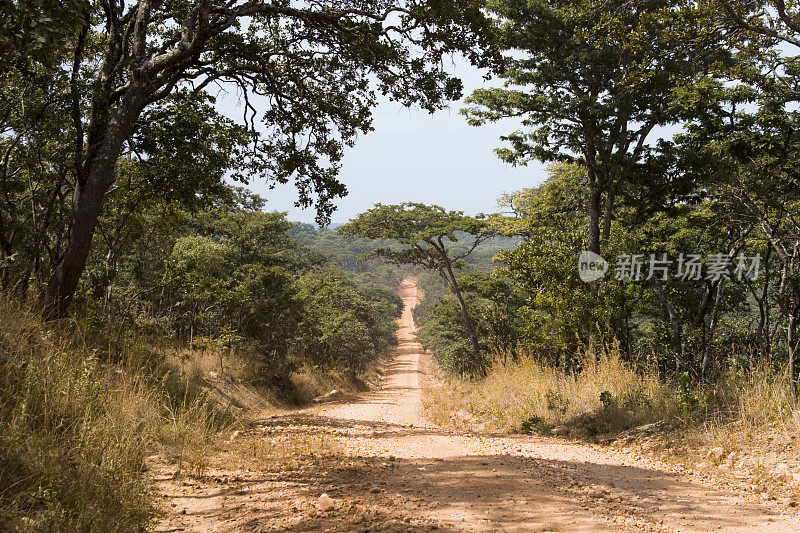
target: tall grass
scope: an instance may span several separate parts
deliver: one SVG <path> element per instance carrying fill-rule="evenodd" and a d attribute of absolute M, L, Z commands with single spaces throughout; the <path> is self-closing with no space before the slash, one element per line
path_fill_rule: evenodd
<path fill-rule="evenodd" d="M 673 389 L 652 375 L 638 373 L 620 357 L 619 351 L 612 346 L 597 357 L 585 356 L 581 372 L 567 373 L 543 363 L 533 355 L 523 356 L 516 362 L 503 363 L 499 360 L 492 365 L 487 377 L 478 382 L 448 380 L 444 386 L 429 391 L 426 402 L 426 410 L 433 423 L 464 429 L 479 424 L 483 429 L 501 431 L 543 431 L 566 424 L 571 425 L 576 433 L 591 435 L 618 430 L 662 419 L 677 413 L 678 407 Z"/>
<path fill-rule="evenodd" d="M 707 458 L 697 450 L 722 449 L 726 455 L 735 451 L 753 471 L 767 472 L 776 465 L 783 462 L 799 467 L 796 457 L 800 449 L 800 399 L 790 392 L 786 370 L 763 365 L 747 370 L 731 370 L 703 394 L 704 408 L 698 424 L 686 431 L 678 448 L 689 462 L 704 462 Z"/>
<path fill-rule="evenodd" d="M 29 309 L 0 297 L 0 531 L 134 531 L 146 529 L 153 512 L 152 498 L 144 475 L 146 455 L 163 450 L 180 458 L 197 460 L 203 447 L 207 446 L 220 424 L 220 419 L 187 380 L 171 374 L 162 366 L 142 359 L 145 348 L 133 345 L 119 355 L 120 364 L 101 364 L 102 354 L 90 347 L 74 327 L 45 325 Z"/>
<path fill-rule="evenodd" d="M 768 481 L 771 469 L 782 462 L 800 467 L 796 458 L 800 450 L 800 401 L 789 390 L 785 371 L 767 366 L 732 368 L 702 386 L 693 385 L 681 377 L 664 381 L 653 371 L 634 367 L 622 360 L 617 349 L 612 345 L 597 357 L 584 357 L 582 371 L 567 374 L 530 355 L 513 362 L 496 361 L 485 378 L 478 381 L 444 380 L 429 390 L 425 398 L 426 413 L 431 421 L 441 426 L 465 430 L 538 433 L 589 439 L 603 435 L 612 440 L 630 428 L 655 422 L 670 421 L 659 434 L 664 440 L 650 439 L 654 432 L 646 432 L 648 444 L 690 464 L 708 463 L 707 454 L 712 450 L 727 457 L 734 451 L 739 474 L 749 472 L 760 482 Z"/>

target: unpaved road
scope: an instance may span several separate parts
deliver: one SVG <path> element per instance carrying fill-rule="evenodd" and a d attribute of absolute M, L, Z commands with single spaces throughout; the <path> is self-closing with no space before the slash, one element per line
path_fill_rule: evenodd
<path fill-rule="evenodd" d="M 418 302 L 416 285 L 407 279 L 401 294 L 406 305 L 400 323 L 400 347 L 384 368 L 382 386 L 352 402 L 321 407 L 264 421 L 249 438 L 304 447 L 317 438 L 340 452 L 333 458 L 305 459 L 294 465 L 231 468 L 229 459 L 220 458 L 203 479 L 180 483 L 170 480 L 166 471 L 156 483 L 165 496 L 168 513 L 156 524 L 159 531 L 429 531 L 434 529 L 456 531 L 594 532 L 629 531 L 800 531 L 800 522 L 775 507 L 750 497 L 700 484 L 652 460 L 601 447 L 546 438 L 457 434 L 430 427 L 422 417 L 422 387 L 426 356 L 413 336 L 412 308 Z M 334 509 L 319 510 L 322 492 L 333 498 Z M 253 443 L 253 458 L 259 455 Z"/>

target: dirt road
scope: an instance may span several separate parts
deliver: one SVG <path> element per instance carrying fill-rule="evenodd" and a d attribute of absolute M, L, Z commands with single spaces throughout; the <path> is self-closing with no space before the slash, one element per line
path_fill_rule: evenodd
<path fill-rule="evenodd" d="M 299 465 L 261 470 L 246 466 L 234 471 L 221 459 L 209 476 L 187 488 L 163 479 L 160 486 L 175 513 L 159 521 L 158 530 L 235 531 L 429 531 L 433 529 L 456 531 L 596 532 L 617 531 L 800 531 L 800 523 L 777 508 L 748 497 L 702 485 L 654 461 L 601 447 L 546 438 L 456 434 L 428 426 L 422 417 L 422 386 L 426 356 L 414 339 L 411 309 L 418 302 L 416 285 L 410 280 L 403 283 L 402 294 L 405 303 L 396 355 L 384 368 L 382 386 L 353 402 L 325 406 L 265 421 L 255 432 L 255 438 L 307 443 L 320 439 L 337 452 L 334 458 L 301 461 Z"/>

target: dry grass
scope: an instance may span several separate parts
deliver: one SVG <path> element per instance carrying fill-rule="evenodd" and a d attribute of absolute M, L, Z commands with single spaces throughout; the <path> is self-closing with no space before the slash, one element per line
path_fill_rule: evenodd
<path fill-rule="evenodd" d="M 800 497 L 800 401 L 790 393 L 785 371 L 777 372 L 767 367 L 760 367 L 744 373 L 732 373 L 703 393 L 705 408 L 698 415 L 699 423 L 687 425 L 682 431 L 655 439 L 651 447 L 695 469 L 702 474 L 717 478 L 729 478 L 747 481 L 751 489 L 779 496 Z"/>
<path fill-rule="evenodd" d="M 485 379 L 474 382 L 442 379 L 430 386 L 425 401 L 426 414 L 432 422 L 454 429 L 511 432 L 539 432 L 595 440 L 630 445 L 694 469 L 700 474 L 720 481 L 725 480 L 779 497 L 800 499 L 800 400 L 790 393 L 785 372 L 764 367 L 722 375 L 714 385 L 688 390 L 679 384 L 660 381 L 654 373 L 637 372 L 620 358 L 613 348 L 596 359 L 589 359 L 580 373 L 572 375 L 542 364 L 533 357 L 522 358 L 518 363 L 495 363 Z M 634 429 L 641 425 L 663 421 L 670 423 L 646 430 Z"/>
<path fill-rule="evenodd" d="M 144 475 L 146 455 L 161 451 L 197 469 L 202 466 L 203 456 L 218 430 L 228 422 L 208 406 L 203 396 L 186 378 L 167 371 L 142 344 L 133 343 L 114 355 L 115 364 L 101 364 L 104 354 L 90 347 L 72 323 L 46 327 L 31 310 L 0 298 L 0 531 L 134 531 L 146 529 L 153 511 L 149 487 Z"/>
<path fill-rule="evenodd" d="M 234 352 L 218 351 L 207 349 L 192 349 L 186 348 L 174 349 L 168 348 L 163 351 L 165 362 L 193 380 L 199 380 L 211 373 L 230 376 L 239 379 L 249 379 L 257 373 L 255 361 Z"/>
<path fill-rule="evenodd" d="M 509 432 L 524 432 L 543 431 L 566 424 L 571 425 L 574 432 L 588 436 L 624 429 L 674 415 L 678 411 L 673 390 L 653 376 L 641 375 L 620 359 L 618 351 L 612 348 L 595 359 L 587 357 L 582 371 L 575 375 L 567 374 L 541 363 L 534 356 L 523 357 L 516 363 L 495 362 L 486 378 L 478 382 L 446 381 L 444 385 L 430 390 L 426 402 L 426 413 L 434 423 L 465 430 L 478 424 L 480 429 Z"/>
<path fill-rule="evenodd" d="M 362 379 L 352 377 L 346 373 L 333 370 L 324 371 L 308 366 L 304 366 L 290 375 L 290 389 L 284 392 L 288 395 L 288 400 L 295 405 L 305 405 L 309 403 L 315 398 L 335 390 L 338 390 L 349 396 L 365 390 L 366 386 Z"/>

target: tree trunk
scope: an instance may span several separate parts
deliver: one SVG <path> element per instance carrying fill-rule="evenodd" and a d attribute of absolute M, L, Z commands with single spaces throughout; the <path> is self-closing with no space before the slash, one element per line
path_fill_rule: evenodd
<path fill-rule="evenodd" d="M 601 219 L 602 215 L 601 202 L 602 193 L 596 181 L 590 175 L 589 182 L 589 188 L 590 188 L 587 214 L 588 216 L 588 235 L 587 250 L 601 256 Z M 597 342 L 594 325 L 589 328 L 587 340 L 587 353 L 594 358 L 595 352 L 595 345 Z M 599 285 L 597 281 L 590 283 L 590 291 L 591 299 L 596 302 L 599 300 Z"/>
<path fill-rule="evenodd" d="M 768 297 L 768 293 L 770 286 L 770 254 L 773 248 L 768 246 L 765 254 L 764 265 L 764 282 L 761 293 L 760 299 L 756 297 L 759 307 L 759 323 L 758 330 L 760 350 L 760 361 L 767 361 L 771 350 L 770 323 L 770 307 Z"/>
<path fill-rule="evenodd" d="M 788 365 L 788 373 L 790 390 L 792 394 L 797 394 L 797 379 L 795 367 L 795 363 L 797 344 L 797 334 L 796 330 L 797 322 L 797 309 L 793 308 L 789 313 L 787 331 Z"/>
<path fill-rule="evenodd" d="M 481 372 L 485 372 L 484 366 L 480 360 L 481 354 L 480 345 L 471 320 L 468 313 L 467 307 L 450 265 L 449 261 L 445 261 L 446 276 L 459 304 L 463 323 L 471 342 L 475 356 L 478 360 Z"/>
<path fill-rule="evenodd" d="M 676 373 L 679 369 L 683 360 L 682 341 L 682 330 L 683 326 L 677 311 L 664 293 L 661 282 L 657 277 L 652 277 L 650 282 L 657 299 L 666 311 L 672 328 L 672 348 L 673 356 L 676 362 Z"/>
<path fill-rule="evenodd" d="M 601 221 L 601 198 L 602 194 L 600 189 L 597 184 L 590 181 L 590 189 L 588 205 L 588 239 L 587 250 L 594 253 L 601 255 L 600 233 Z"/>
<path fill-rule="evenodd" d="M 610 237 L 612 219 L 613 217 L 613 211 L 615 200 L 615 194 L 608 192 L 605 199 L 603 217 L 601 242 L 600 246 L 602 249 L 602 245 L 607 243 Z"/>
<path fill-rule="evenodd" d="M 55 319 L 64 317 L 71 303 L 86 265 L 105 194 L 116 178 L 117 162 L 121 154 L 124 143 L 132 130 L 134 124 L 144 106 L 144 97 L 135 88 L 131 88 L 106 126 L 99 146 L 95 152 L 90 146 L 89 159 L 86 164 L 87 171 L 83 183 L 79 182 L 76 188 L 70 235 L 66 249 L 50 281 L 43 301 L 44 315 L 46 319 Z"/>
<path fill-rule="evenodd" d="M 6 238 L 6 231 L 2 212 L 0 210 L 0 288 L 6 288 L 9 280 L 9 269 L 6 263 L 7 259 L 11 256 L 12 249 L 11 245 Z"/>
<path fill-rule="evenodd" d="M 707 335 L 707 339 L 704 337 L 703 341 L 702 360 L 700 371 L 700 378 L 704 380 L 707 369 L 710 362 L 709 343 L 713 344 L 715 331 L 719 321 L 720 308 L 720 304 L 722 297 L 724 285 L 721 281 L 717 286 L 717 287 L 712 315 Z"/>

